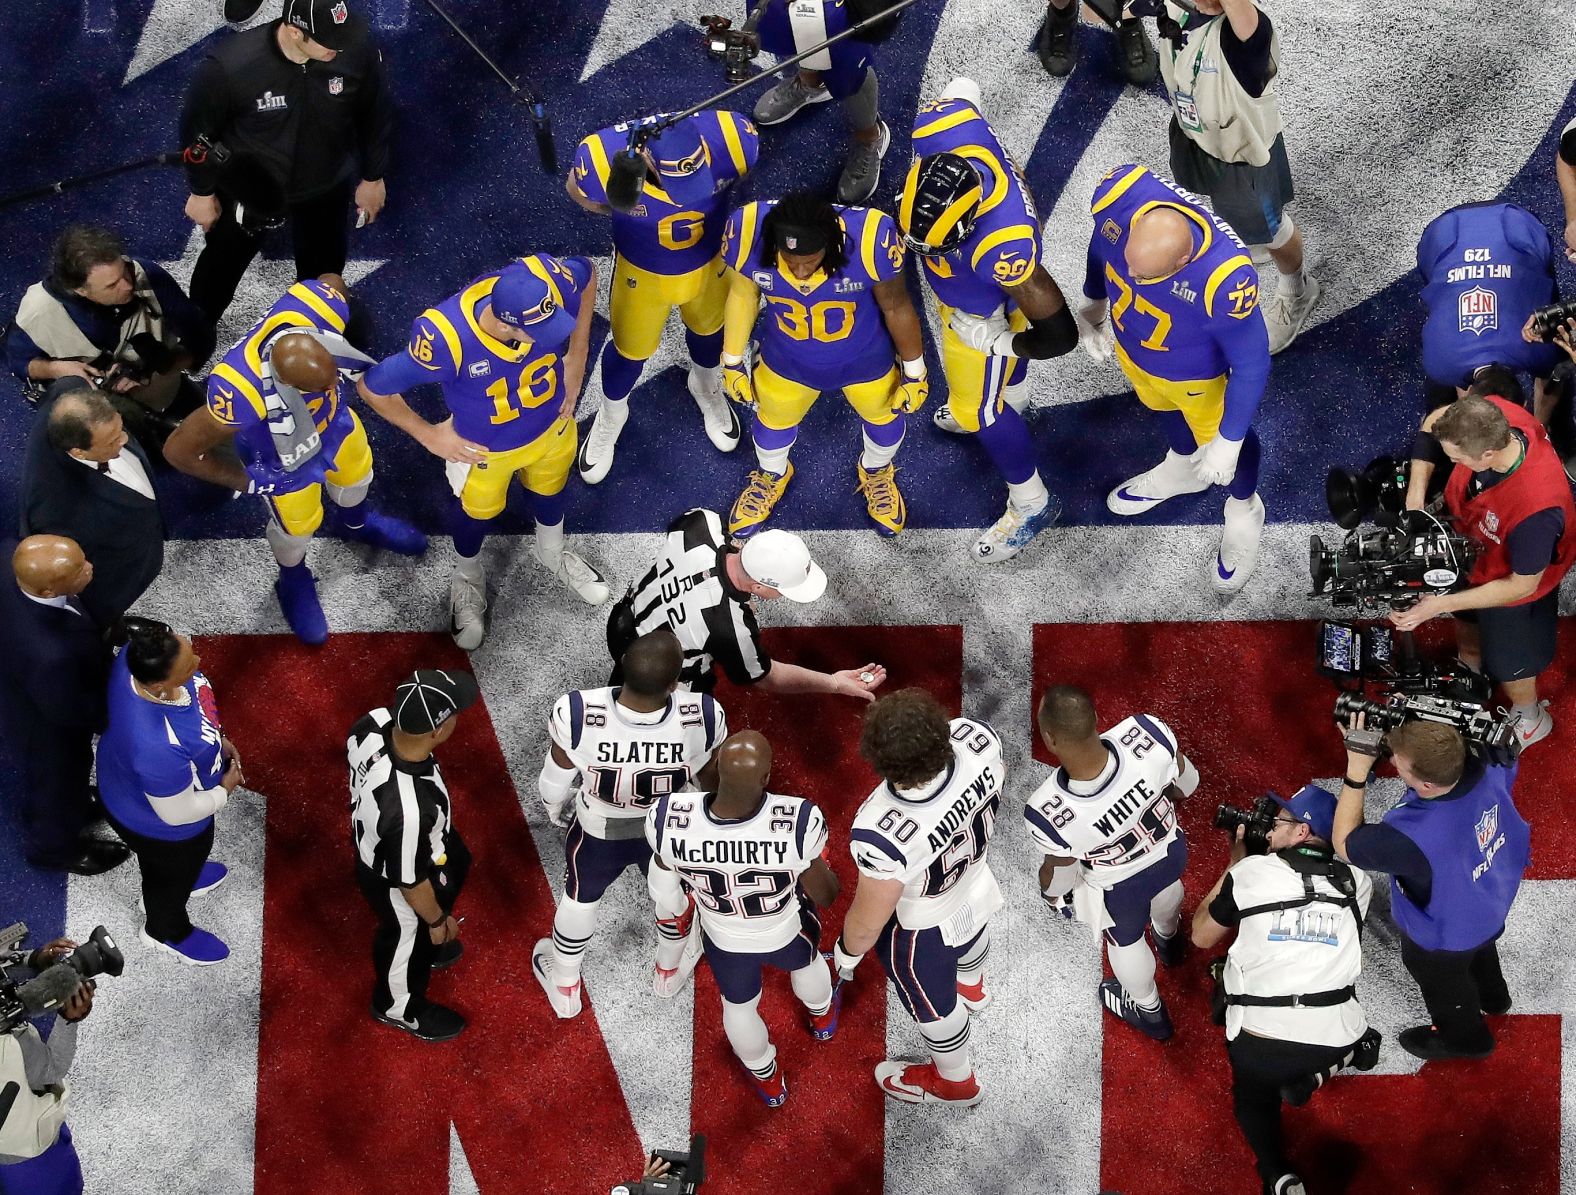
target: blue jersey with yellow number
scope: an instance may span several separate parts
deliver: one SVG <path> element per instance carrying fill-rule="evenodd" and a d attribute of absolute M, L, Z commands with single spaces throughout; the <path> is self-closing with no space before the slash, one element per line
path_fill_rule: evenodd
<path fill-rule="evenodd" d="M 1033 198 L 1018 169 L 987 120 L 966 100 L 951 97 L 928 104 L 919 111 L 912 137 L 914 154 L 921 157 L 947 151 L 968 160 L 980 176 L 984 192 L 974 228 L 962 244 L 947 255 L 922 259 L 925 273 L 938 300 L 950 308 L 981 316 L 992 315 L 1005 304 L 1013 306 L 1012 288 L 1025 281 L 1039 263 L 1041 230 Z"/>
<path fill-rule="evenodd" d="M 366 386 L 376 394 L 395 394 L 415 385 L 440 383 L 458 435 L 493 452 L 506 452 L 536 441 L 556 421 L 564 395 L 564 358 L 559 352 L 541 353 L 533 344 L 515 345 L 496 340 L 480 327 L 476 313 L 486 308 L 499 275 L 493 271 L 472 281 L 462 291 L 424 312 L 414 321 L 408 349 L 382 361 L 365 375 Z M 559 307 L 578 317 L 583 295 L 594 275 L 590 260 L 579 257 L 557 259 L 545 253 L 520 259 L 549 286 Z"/>
<path fill-rule="evenodd" d="M 768 306 L 761 338 L 761 358 L 776 374 L 819 390 L 835 390 L 844 385 L 877 379 L 891 370 L 897 354 L 873 291 L 876 284 L 901 275 L 906 252 L 893 219 L 880 210 L 834 205 L 843 229 L 847 263 L 830 275 L 821 270 L 802 282 L 778 262 L 762 263 L 758 244 L 760 224 L 775 205 L 771 202 L 753 202 L 731 215 L 723 240 L 723 256 L 728 265 L 755 284 Z"/>
<path fill-rule="evenodd" d="M 288 417 L 288 413 L 276 395 L 267 353 L 272 340 L 287 328 L 304 328 L 329 331 L 343 335 L 350 315 L 346 295 L 319 280 L 295 283 L 211 369 L 205 394 L 209 411 L 222 426 L 236 429 L 237 452 L 261 480 L 272 480 L 279 464 L 269 425 L 270 420 Z M 326 392 L 302 394 L 322 441 L 318 460 L 327 468 L 354 424 L 342 389 L 344 384 L 339 378 Z M 358 370 L 365 367 L 363 362 L 335 357 L 342 369 Z M 306 468 L 299 479 L 304 486 L 320 479 Z"/>
<path fill-rule="evenodd" d="M 687 119 L 699 127 L 717 190 L 705 203 L 687 206 L 674 203 L 648 172 L 640 200 L 631 213 L 612 212 L 613 239 L 616 251 L 637 268 L 668 277 L 687 274 L 708 264 L 717 254 L 727 214 L 730 185 L 747 174 L 757 161 L 759 136 L 752 122 L 731 111 L 707 111 Z M 612 156 L 627 146 L 629 129 L 654 122 L 662 117 L 618 124 L 594 133 L 580 143 L 573 163 L 573 178 L 583 194 L 593 202 L 608 203 L 606 188 Z"/>
<path fill-rule="evenodd" d="M 1231 230 L 1175 184 L 1139 165 L 1122 165 L 1109 172 L 1096 187 L 1091 204 L 1094 225 L 1084 291 L 1088 298 L 1109 300 L 1118 357 L 1126 369 L 1169 381 L 1192 382 L 1227 377 L 1221 433 L 1231 440 L 1243 437 L 1262 397 L 1270 370 L 1267 330 L 1259 306 L 1259 276 L 1246 249 Z M 1189 220 L 1194 246 L 1193 258 L 1180 269 L 1158 280 L 1137 283 L 1129 272 L 1124 256 L 1130 229 L 1139 216 L 1159 206 L 1175 209 Z"/>

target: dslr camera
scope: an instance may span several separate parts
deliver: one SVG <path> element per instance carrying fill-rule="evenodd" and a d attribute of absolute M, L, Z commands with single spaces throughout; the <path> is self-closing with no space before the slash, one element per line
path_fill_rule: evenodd
<path fill-rule="evenodd" d="M 1248 855 L 1262 855 L 1268 853 L 1268 839 L 1281 808 L 1269 795 L 1259 798 L 1249 810 L 1226 804 L 1218 804 L 1212 823 L 1215 828 L 1224 831 L 1234 839 L 1239 827 L 1244 829 L 1243 846 Z"/>
<path fill-rule="evenodd" d="M 97 383 L 102 388 L 109 388 L 118 380 L 126 379 L 139 386 L 148 384 L 156 375 L 170 372 L 175 368 L 176 360 L 174 351 L 159 341 L 152 333 L 142 332 L 133 335 L 114 357 L 109 367 Z"/>
<path fill-rule="evenodd" d="M 668 1173 L 659 1176 L 643 1177 L 613 1188 L 610 1195 L 691 1195 L 700 1188 L 705 1176 L 705 1159 L 706 1139 L 704 1135 L 697 1135 L 692 1138 L 688 1152 L 657 1150 L 652 1153 L 652 1159 L 666 1161 L 669 1165 Z"/>
<path fill-rule="evenodd" d="M 25 966 L 32 952 L 22 947 L 30 931 L 24 923 L 19 922 L 0 930 L 0 1033 L 9 1032 L 20 1023 L 56 1010 L 75 993 L 80 984 L 101 975 L 120 976 L 125 968 L 122 953 L 104 925 L 96 926 L 89 938 L 31 979 L 20 983 L 10 974 L 11 968 Z"/>
<path fill-rule="evenodd" d="M 1576 300 L 1566 300 L 1535 309 L 1531 316 L 1535 332 L 1543 342 L 1552 342 L 1560 331 L 1564 329 L 1568 321 L 1576 318 Z"/>
<path fill-rule="evenodd" d="M 761 0 L 751 8 L 742 26 L 736 28 L 730 18 L 717 15 L 707 15 L 700 18 L 706 49 L 711 57 L 724 63 L 726 79 L 731 84 L 741 83 L 753 76 L 751 65 L 760 52 L 760 42 L 756 27 L 768 0 Z"/>

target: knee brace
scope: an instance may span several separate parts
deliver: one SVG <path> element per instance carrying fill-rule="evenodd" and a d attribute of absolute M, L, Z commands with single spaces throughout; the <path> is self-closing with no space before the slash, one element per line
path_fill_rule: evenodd
<path fill-rule="evenodd" d="M 1266 248 L 1270 250 L 1279 250 L 1289 243 L 1296 230 L 1293 220 L 1289 214 L 1283 214 L 1280 225 L 1275 235 L 1268 244 L 1262 246 L 1256 245 L 1249 248 Z"/>
<path fill-rule="evenodd" d="M 350 486 L 340 486 L 325 480 L 324 485 L 328 499 L 334 504 L 342 509 L 350 508 L 360 505 L 366 498 L 374 475 L 370 471 L 363 480 Z"/>

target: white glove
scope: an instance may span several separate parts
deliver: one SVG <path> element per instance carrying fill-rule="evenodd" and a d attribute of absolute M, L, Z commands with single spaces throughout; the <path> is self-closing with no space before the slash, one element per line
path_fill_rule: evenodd
<path fill-rule="evenodd" d="M 551 824 L 560 828 L 568 829 L 574 821 L 574 800 L 572 795 L 571 797 L 555 805 L 547 805 L 547 816 Z"/>
<path fill-rule="evenodd" d="M 1073 904 L 1073 894 L 1072 890 L 1054 895 L 1052 889 L 1048 888 L 1041 891 L 1042 900 L 1055 912 L 1061 915 L 1064 919 L 1071 921 L 1076 919 L 1076 913 Z"/>
<path fill-rule="evenodd" d="M 983 317 L 955 310 L 949 318 L 949 327 L 967 347 L 988 355 L 1012 356 L 1011 343 L 1014 336 L 1004 315 L 995 315 Z"/>
<path fill-rule="evenodd" d="M 1080 346 L 1091 359 L 1098 363 L 1104 363 L 1110 359 L 1114 350 L 1114 331 L 1107 318 L 1107 303 L 1103 300 L 1090 300 L 1083 303 L 1075 314 L 1075 321 L 1078 325 Z"/>
<path fill-rule="evenodd" d="M 1235 476 L 1242 440 L 1231 440 L 1218 435 L 1201 449 L 1196 459 L 1197 474 L 1207 483 L 1225 485 L 1230 483 Z"/>
<path fill-rule="evenodd" d="M 855 970 L 864 956 L 860 955 L 851 955 L 844 950 L 840 935 L 834 945 L 833 956 L 834 965 L 840 979 L 846 982 L 853 978 Z"/>

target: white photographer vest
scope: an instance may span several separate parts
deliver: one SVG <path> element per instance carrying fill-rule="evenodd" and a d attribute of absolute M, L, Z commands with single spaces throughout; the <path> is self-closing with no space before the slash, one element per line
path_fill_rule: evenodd
<path fill-rule="evenodd" d="M 1235 76 L 1220 45 L 1227 18 L 1222 16 L 1188 29 L 1186 45 L 1177 46 L 1163 39 L 1159 47 L 1159 64 L 1178 123 L 1186 135 L 1208 154 L 1224 162 L 1265 166 L 1268 162 L 1271 147 L 1284 128 L 1272 77 L 1278 72 L 1279 52 L 1278 30 L 1271 33 L 1272 78 L 1261 97 L 1251 96 Z M 1170 1 L 1166 6 L 1172 18 L 1179 21 L 1190 14 Z"/>

